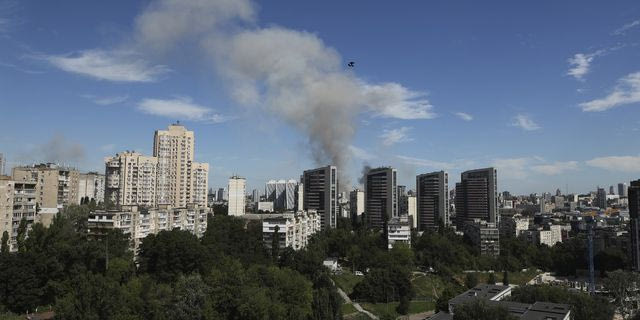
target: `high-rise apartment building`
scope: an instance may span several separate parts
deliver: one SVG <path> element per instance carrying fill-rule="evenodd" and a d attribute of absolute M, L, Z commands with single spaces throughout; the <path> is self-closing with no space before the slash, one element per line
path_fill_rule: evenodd
<path fill-rule="evenodd" d="M 605 189 L 604 188 L 600 188 L 598 187 L 597 189 L 595 201 L 595 206 L 596 206 L 602 209 L 606 209 L 607 207 L 607 194 Z"/>
<path fill-rule="evenodd" d="M 619 183 L 617 187 L 618 189 L 618 195 L 621 197 L 626 197 L 628 196 L 627 189 L 628 188 L 626 183 Z"/>
<path fill-rule="evenodd" d="M 3 154 L 4 153 L 0 153 L 0 175 L 4 175 L 6 163 L 6 160 Z"/>
<path fill-rule="evenodd" d="M 228 188 L 228 194 L 229 198 L 228 205 L 228 215 L 233 216 L 240 216 L 245 214 L 246 181 L 244 178 L 237 176 L 233 176 L 229 179 Z"/>
<path fill-rule="evenodd" d="M 169 204 L 175 207 L 185 207 L 189 202 L 203 205 L 207 204 L 208 174 L 209 168 L 208 164 L 194 162 L 194 150 L 195 140 L 194 133 L 178 123 L 169 126 L 167 130 L 156 130 L 154 137 L 154 143 L 153 156 L 157 158 L 157 204 Z"/>
<path fill-rule="evenodd" d="M 364 191 L 356 189 L 350 192 L 350 202 L 349 200 L 350 208 L 350 214 L 353 219 L 361 219 L 363 213 L 365 209 L 365 198 Z"/>
<path fill-rule="evenodd" d="M 327 166 L 319 168 L 304 171 L 302 180 L 303 186 L 303 206 L 304 210 L 316 210 L 320 218 L 322 230 L 337 227 L 338 201 L 338 175 L 336 166 Z"/>
<path fill-rule="evenodd" d="M 450 222 L 449 213 L 448 186 L 448 173 L 443 171 L 439 171 L 418 175 L 416 178 L 416 196 L 417 208 L 416 213 L 417 217 L 417 227 L 419 231 L 433 230 L 437 229 L 439 225 L 438 220 L 445 226 L 449 226 Z"/>
<path fill-rule="evenodd" d="M 12 178 L 16 183 L 21 182 L 36 182 L 36 201 L 39 205 L 41 209 L 45 209 L 48 211 L 56 211 L 66 206 L 77 203 L 78 197 L 78 186 L 79 172 L 74 169 L 49 163 L 30 166 L 14 167 L 12 173 Z"/>
<path fill-rule="evenodd" d="M 104 202 L 105 192 L 105 175 L 94 172 L 90 172 L 88 173 L 80 173 L 78 180 L 78 203 L 81 203 L 83 199 L 87 199 L 91 200 L 93 199 L 96 203 L 100 203 Z"/>
<path fill-rule="evenodd" d="M 208 200 L 207 196 L 209 164 L 193 162 L 194 144 L 194 132 L 186 130 L 184 126 L 177 124 L 169 125 L 168 130 L 156 130 L 154 137 L 154 156 L 145 156 L 135 152 L 124 152 L 112 157 L 105 158 L 106 169 L 105 174 L 106 185 L 105 192 L 106 200 L 116 205 L 137 205 L 149 207 L 161 205 L 168 205 L 182 208 L 194 204 L 206 207 Z"/>
<path fill-rule="evenodd" d="M 296 206 L 296 194 L 298 183 L 296 180 L 291 179 L 289 180 L 270 180 L 266 183 L 265 188 L 265 192 L 266 200 L 274 202 L 274 210 L 294 210 Z"/>
<path fill-rule="evenodd" d="M 383 228 L 386 222 L 390 219 L 398 216 L 397 177 L 396 169 L 389 167 L 372 168 L 367 172 L 364 185 L 365 193 L 365 220 L 368 226 L 374 228 Z"/>
<path fill-rule="evenodd" d="M 455 198 L 456 216 L 456 227 L 460 230 L 464 230 L 464 224 L 478 219 L 495 224 L 499 224 L 498 207 L 497 184 L 497 170 L 491 167 L 489 168 L 479 169 L 467 171 L 461 174 L 461 182 L 456 184 L 456 194 Z"/>
<path fill-rule="evenodd" d="M 105 172 L 105 201 L 117 206 L 132 205 L 137 205 L 147 207 L 155 207 L 157 196 L 156 192 L 157 172 L 158 161 L 156 157 L 144 156 L 140 153 L 127 151 L 117 154 L 113 157 L 109 157 L 105 158 L 106 169 Z"/>
<path fill-rule="evenodd" d="M 30 230 L 32 223 L 37 222 L 36 201 L 36 187 L 37 183 L 34 181 L 13 181 L 9 176 L 0 175 L 0 238 L 6 231 L 9 237 L 9 246 L 11 251 L 17 251 L 17 235 L 19 226 L 23 217 L 27 223 L 27 230 Z"/>
<path fill-rule="evenodd" d="M 631 182 L 628 188 L 628 198 L 630 221 L 630 232 L 631 242 L 630 240 L 631 247 L 632 269 L 637 272 L 640 272 L 640 180 L 632 181 Z"/>

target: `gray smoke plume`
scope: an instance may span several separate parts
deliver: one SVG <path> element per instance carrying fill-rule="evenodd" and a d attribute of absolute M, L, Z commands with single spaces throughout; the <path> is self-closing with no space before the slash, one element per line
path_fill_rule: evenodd
<path fill-rule="evenodd" d="M 133 52 L 131 59 L 139 59 L 141 53 L 148 57 L 169 57 L 172 53 L 182 56 L 186 48 L 193 47 L 200 49 L 209 65 L 213 65 L 219 75 L 226 79 L 232 96 L 239 104 L 268 111 L 290 124 L 306 136 L 313 160 L 319 165 L 334 164 L 343 173 L 351 155 L 349 146 L 355 132 L 354 118 L 360 112 L 370 112 L 371 116 L 402 119 L 428 119 L 435 116 L 430 104 L 423 93 L 410 90 L 397 83 L 370 84 L 354 75 L 353 71 L 346 71 L 346 64 L 335 49 L 328 47 L 316 34 L 279 27 L 258 27 L 254 2 L 247 0 L 160 0 L 151 3 L 136 19 L 132 36 L 118 48 L 112 50 L 114 59 L 126 59 L 122 53 Z M 87 60 L 82 53 L 77 57 L 66 57 L 65 63 L 73 64 L 73 59 L 80 59 L 85 65 Z M 348 183 L 346 174 L 341 174 L 341 184 Z M 101 54 L 108 56 L 110 52 L 102 50 Z"/>
<path fill-rule="evenodd" d="M 76 164 L 84 159 L 85 155 L 85 149 L 83 145 L 70 141 L 61 134 L 57 133 L 50 140 L 43 144 L 35 146 L 25 153 L 18 156 L 18 160 L 22 162 L 46 162 L 62 164 Z"/>
<path fill-rule="evenodd" d="M 360 186 L 363 186 L 365 182 L 366 178 L 366 174 L 371 170 L 371 166 L 369 164 L 365 163 L 364 163 L 362 168 L 361 171 L 360 176 L 358 180 Z"/>

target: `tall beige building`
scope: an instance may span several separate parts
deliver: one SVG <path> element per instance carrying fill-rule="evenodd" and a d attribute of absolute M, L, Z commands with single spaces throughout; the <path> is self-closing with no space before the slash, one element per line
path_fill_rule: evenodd
<path fill-rule="evenodd" d="M 117 154 L 113 157 L 109 157 L 105 158 L 105 200 L 117 206 L 130 205 L 137 205 L 149 207 L 156 207 L 156 196 L 157 170 L 158 162 L 157 158 L 143 155 L 139 153 L 127 151 Z"/>
<path fill-rule="evenodd" d="M 61 209 L 65 206 L 77 203 L 79 184 L 79 172 L 74 169 L 49 163 L 30 166 L 14 167 L 12 173 L 12 178 L 16 183 L 21 182 L 36 182 L 36 201 L 39 205 L 41 209 L 53 210 L 54 211 Z"/>
<path fill-rule="evenodd" d="M 246 179 L 238 176 L 234 176 L 229 179 L 228 190 L 228 216 L 241 216 L 245 214 L 245 207 L 246 185 Z"/>
<path fill-rule="evenodd" d="M 27 230 L 30 230 L 31 226 L 34 222 L 42 222 L 37 220 L 36 203 L 36 181 L 13 181 L 10 177 L 6 176 L 0 175 L 0 237 L 7 231 L 9 238 L 10 251 L 17 251 L 16 241 L 18 230 L 20 223 L 23 218 L 27 220 Z"/>
<path fill-rule="evenodd" d="M 80 173 L 79 176 L 78 203 L 81 203 L 83 198 L 93 199 L 97 203 L 104 202 L 105 186 L 105 175 L 94 172 L 87 173 Z"/>
<path fill-rule="evenodd" d="M 209 164 L 194 162 L 194 133 L 178 123 L 169 126 L 168 130 L 156 130 L 154 137 L 154 143 L 153 156 L 146 156 L 133 152 L 124 152 L 112 157 L 105 158 L 105 200 L 118 206 L 129 205 L 137 205 L 151 207 L 166 205 L 176 208 L 182 208 L 193 204 L 207 206 L 207 200 Z"/>
<path fill-rule="evenodd" d="M 207 199 L 208 164 L 194 162 L 194 148 L 195 140 L 193 131 L 190 131 L 178 123 L 169 126 L 167 130 L 156 130 L 154 137 L 154 145 L 153 154 L 158 160 L 157 172 L 158 176 L 157 183 L 157 204 L 169 204 L 175 207 L 184 207 L 189 203 L 194 203 L 206 205 Z"/>

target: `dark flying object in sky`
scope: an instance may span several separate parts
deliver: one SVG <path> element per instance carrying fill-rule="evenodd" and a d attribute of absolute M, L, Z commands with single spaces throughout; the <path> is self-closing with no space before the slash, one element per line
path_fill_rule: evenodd
<path fill-rule="evenodd" d="M 348 63 L 348 67 L 354 67 L 355 66 L 355 62 L 353 61 L 351 61 Z"/>

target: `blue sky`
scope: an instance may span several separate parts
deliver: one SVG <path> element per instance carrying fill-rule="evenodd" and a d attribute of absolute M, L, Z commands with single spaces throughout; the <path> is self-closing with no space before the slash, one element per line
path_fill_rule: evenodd
<path fill-rule="evenodd" d="M 461 171 L 492 165 L 498 167 L 499 189 L 520 193 L 554 191 L 557 187 L 578 193 L 640 177 L 640 3 L 633 1 L 491 1 L 418 1 L 388 2 L 356 1 L 275 1 L 258 3 L 244 0 L 180 1 L 0 1 L 0 109 L 2 128 L 0 151 L 14 164 L 56 160 L 87 170 L 103 170 L 102 158 L 119 151 L 136 150 L 151 154 L 153 132 L 178 119 L 196 133 L 196 159 L 211 164 L 210 186 L 224 186 L 230 174 L 246 175 L 250 187 L 261 187 L 267 179 L 297 178 L 303 170 L 319 163 L 340 162 L 345 179 L 355 186 L 363 164 L 396 166 L 402 183 L 413 186 L 415 174 L 446 169 L 455 183 Z M 354 69 L 345 65 L 354 60 Z"/>

